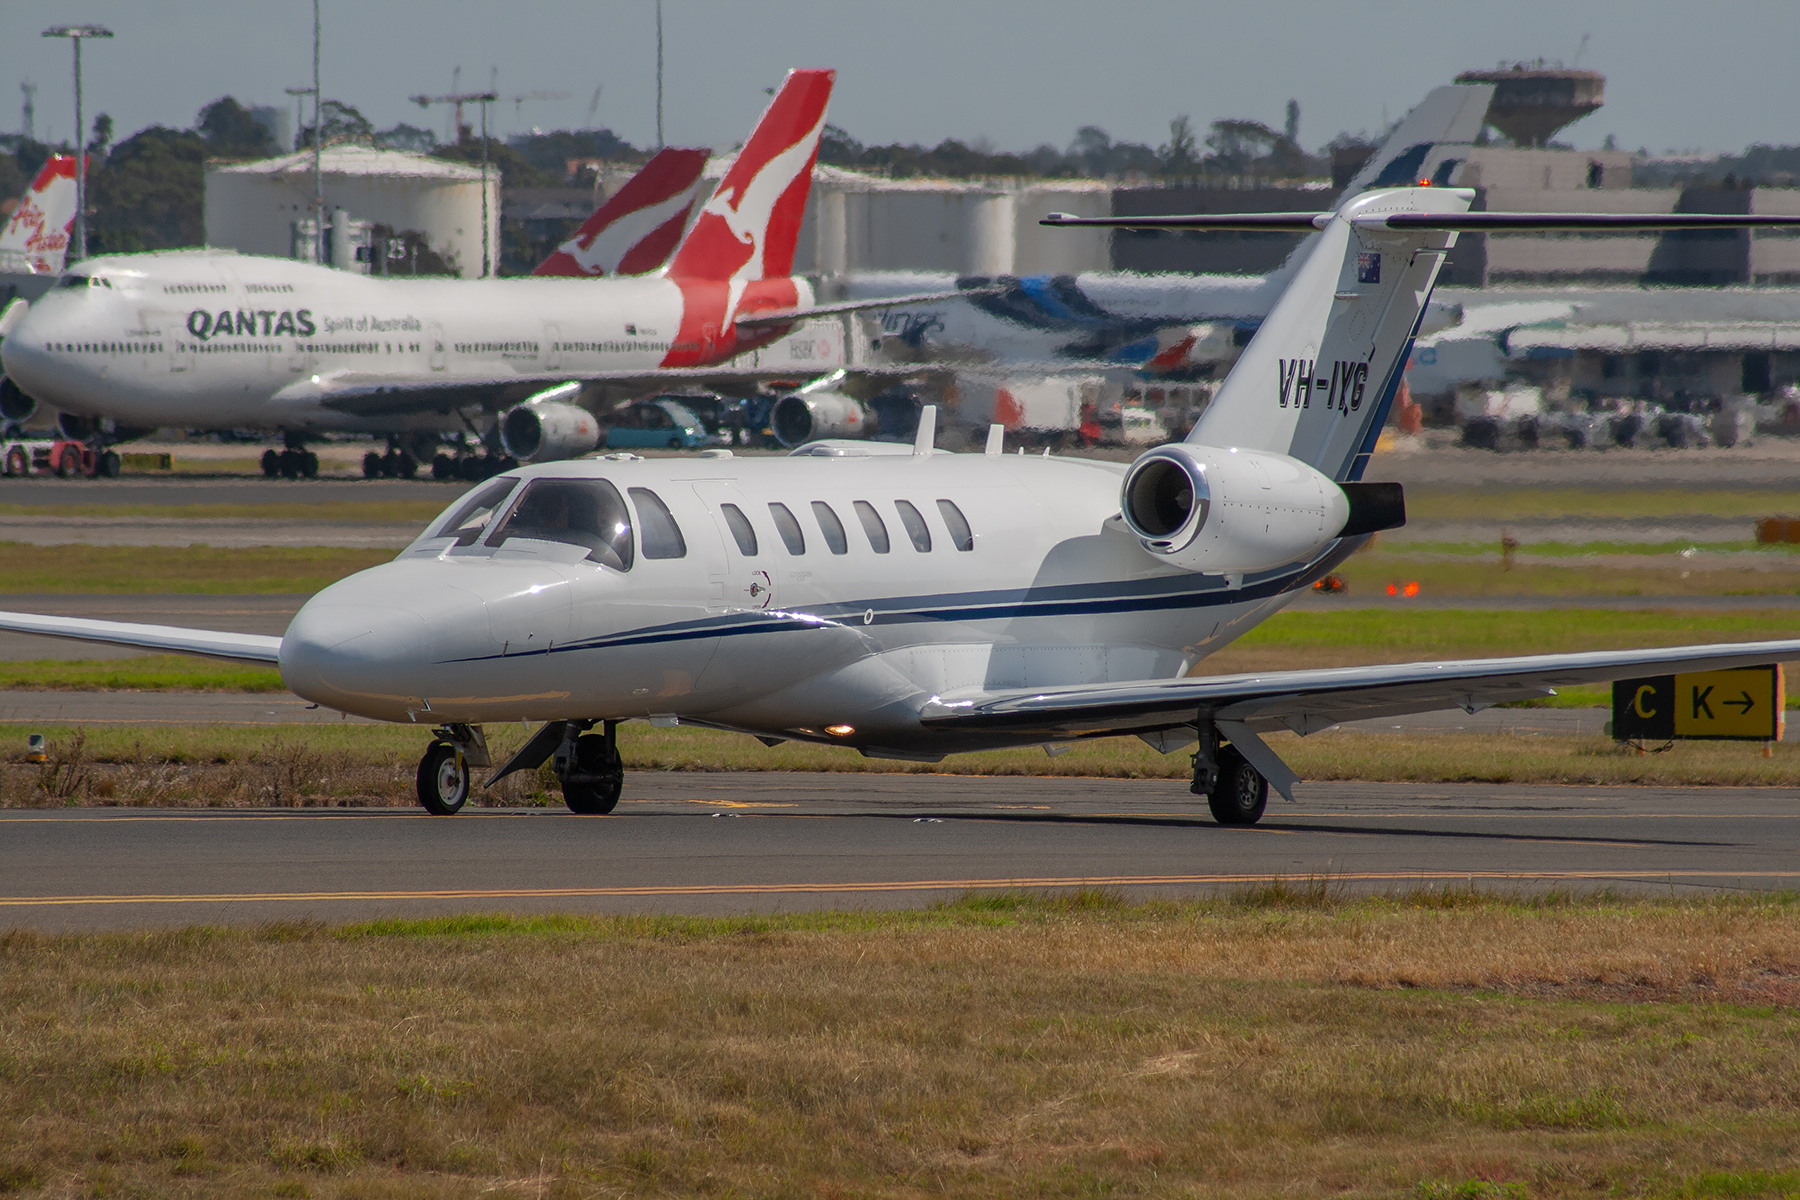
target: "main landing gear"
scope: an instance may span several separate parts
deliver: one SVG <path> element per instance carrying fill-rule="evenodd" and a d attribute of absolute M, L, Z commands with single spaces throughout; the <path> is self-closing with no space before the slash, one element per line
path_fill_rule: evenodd
<path fill-rule="evenodd" d="M 548 721 L 487 783 L 489 787 L 514 771 L 534 769 L 549 761 L 562 787 L 565 804 L 573 813 L 601 815 L 612 812 L 620 799 L 625 774 L 617 746 L 615 721 L 600 722 L 601 732 L 591 733 L 595 720 Z M 472 791 L 472 768 L 492 765 L 482 730 L 477 726 L 453 724 L 434 729 L 435 738 L 418 764 L 417 787 L 420 804 L 434 815 L 453 815 L 465 805 Z"/>
<path fill-rule="evenodd" d="M 284 435 L 284 449 L 277 451 L 273 449 L 266 450 L 261 458 L 261 468 L 266 478 L 283 478 L 291 480 L 317 478 L 319 463 L 317 455 L 304 447 L 304 439 L 296 435 Z"/>
<path fill-rule="evenodd" d="M 1203 715 L 1198 724 L 1199 744 L 1192 758 L 1193 777 L 1190 789 L 1194 794 L 1206 796 L 1211 813 L 1221 826 L 1247 826 L 1256 824 L 1265 812 L 1269 783 L 1234 746 L 1220 743 L 1216 727 L 1210 716 Z"/>

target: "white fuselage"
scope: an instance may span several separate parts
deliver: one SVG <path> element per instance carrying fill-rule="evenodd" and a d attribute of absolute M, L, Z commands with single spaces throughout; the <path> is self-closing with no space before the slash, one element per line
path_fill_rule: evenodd
<path fill-rule="evenodd" d="M 466 398 L 395 416 L 332 406 L 333 387 L 358 382 L 443 386 L 451 396 L 458 382 L 495 384 L 598 373 L 656 372 L 679 335 L 684 299 L 680 286 L 660 277 L 597 280 L 536 277 L 474 281 L 367 277 L 296 261 L 205 250 L 94 258 L 35 303 L 0 350 L 6 372 L 26 393 L 55 408 L 135 426 L 372 431 L 465 428 L 453 410 L 470 406 Z"/>
<path fill-rule="evenodd" d="M 458 545 L 435 525 L 392 563 L 363 572 L 320 592 L 298 614 L 281 643 L 282 677 L 293 691 L 321 704 L 382 719 L 422 723 L 625 718 L 663 715 L 772 736 L 842 742 L 878 754 L 930 757 L 1009 741 L 1003 734 L 972 742 L 920 728 L 920 707 L 967 691 L 1176 677 L 1309 584 L 1316 561 L 1235 578 L 1178 571 L 1155 559 L 1117 520 L 1122 465 L 1078 459 L 941 454 L 708 460 L 582 460 L 522 469 L 500 479 L 603 479 L 630 501 L 639 550 L 628 571 L 597 564 L 582 546 L 525 538 Z M 681 558 L 646 556 L 646 488 L 667 507 L 686 543 Z M 797 554 L 785 544 L 772 505 L 781 505 L 798 520 L 805 548 Z M 903 522 L 901 502 L 908 502 L 925 521 L 931 549 L 917 549 Z M 727 519 L 728 504 L 753 528 L 756 553 L 747 555 Z M 876 552 L 858 502 L 880 517 L 890 548 Z M 964 515 L 973 547 L 959 550 L 954 519 L 940 501 Z M 841 554 L 832 549 L 830 514 L 845 528 Z"/>

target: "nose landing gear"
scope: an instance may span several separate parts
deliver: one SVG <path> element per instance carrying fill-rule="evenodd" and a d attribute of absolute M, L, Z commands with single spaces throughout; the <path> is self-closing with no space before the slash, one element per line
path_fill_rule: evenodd
<path fill-rule="evenodd" d="M 472 791 L 471 768 L 492 765 L 483 732 L 479 727 L 456 724 L 433 729 L 436 738 L 427 749 L 419 764 L 416 778 L 417 792 L 421 805 L 434 815 L 453 815 L 464 807 Z"/>
<path fill-rule="evenodd" d="M 547 722 L 485 785 L 490 787 L 514 771 L 535 769 L 548 760 L 560 783 L 567 808 L 578 814 L 604 815 L 613 811 L 622 793 L 624 770 L 616 739 L 617 721 L 572 720 Z M 420 762 L 416 781 L 421 804 L 434 815 L 453 815 L 464 806 L 472 789 L 471 768 L 492 765 L 482 730 L 477 726 L 454 724 L 434 729 L 435 739 Z M 602 727 L 599 733 L 586 732 L 597 723 Z"/>

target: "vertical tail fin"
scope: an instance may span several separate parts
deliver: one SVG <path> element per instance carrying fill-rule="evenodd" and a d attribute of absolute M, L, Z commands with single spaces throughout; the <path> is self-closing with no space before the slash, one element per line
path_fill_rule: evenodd
<path fill-rule="evenodd" d="M 663 266 L 678 245 L 697 196 L 709 149 L 668 147 L 660 151 L 582 224 L 575 237 L 563 244 L 531 273 L 538 276 L 588 277 L 647 274 Z"/>
<path fill-rule="evenodd" d="M 1458 84 L 1435 88 L 1413 108 L 1364 164 L 1338 197 L 1339 207 L 1369 189 L 1413 186 L 1427 180 L 1440 187 L 1451 183 L 1448 173 L 1466 157 L 1466 148 L 1475 141 L 1480 132 L 1495 89 L 1492 84 Z"/>
<path fill-rule="evenodd" d="M 830 70 L 793 70 L 770 105 L 675 254 L 667 273 L 673 278 L 728 282 L 784 277 L 790 274 L 835 72 Z"/>
<path fill-rule="evenodd" d="M 76 160 L 72 155 L 57 155 L 48 159 L 30 187 L 0 237 L 0 273 L 58 274 L 63 270 L 67 248 L 72 237 L 77 205 Z"/>
<path fill-rule="evenodd" d="M 1379 225 L 1388 213 L 1466 213 L 1474 193 L 1460 189 L 1417 187 L 1370 193 L 1346 203 L 1330 216 L 1290 283 L 1190 435 L 1189 442 L 1272 451 L 1299 459 L 1340 482 L 1359 479 L 1384 421 L 1441 264 L 1457 235 L 1439 230 L 1391 230 Z"/>

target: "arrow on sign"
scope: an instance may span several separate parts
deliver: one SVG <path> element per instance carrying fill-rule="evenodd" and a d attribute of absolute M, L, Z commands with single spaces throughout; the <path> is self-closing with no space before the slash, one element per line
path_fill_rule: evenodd
<path fill-rule="evenodd" d="M 1740 716 L 1747 714 L 1754 706 L 1754 701 L 1746 691 L 1740 691 L 1741 700 L 1720 701 L 1722 705 L 1740 707 Z"/>

